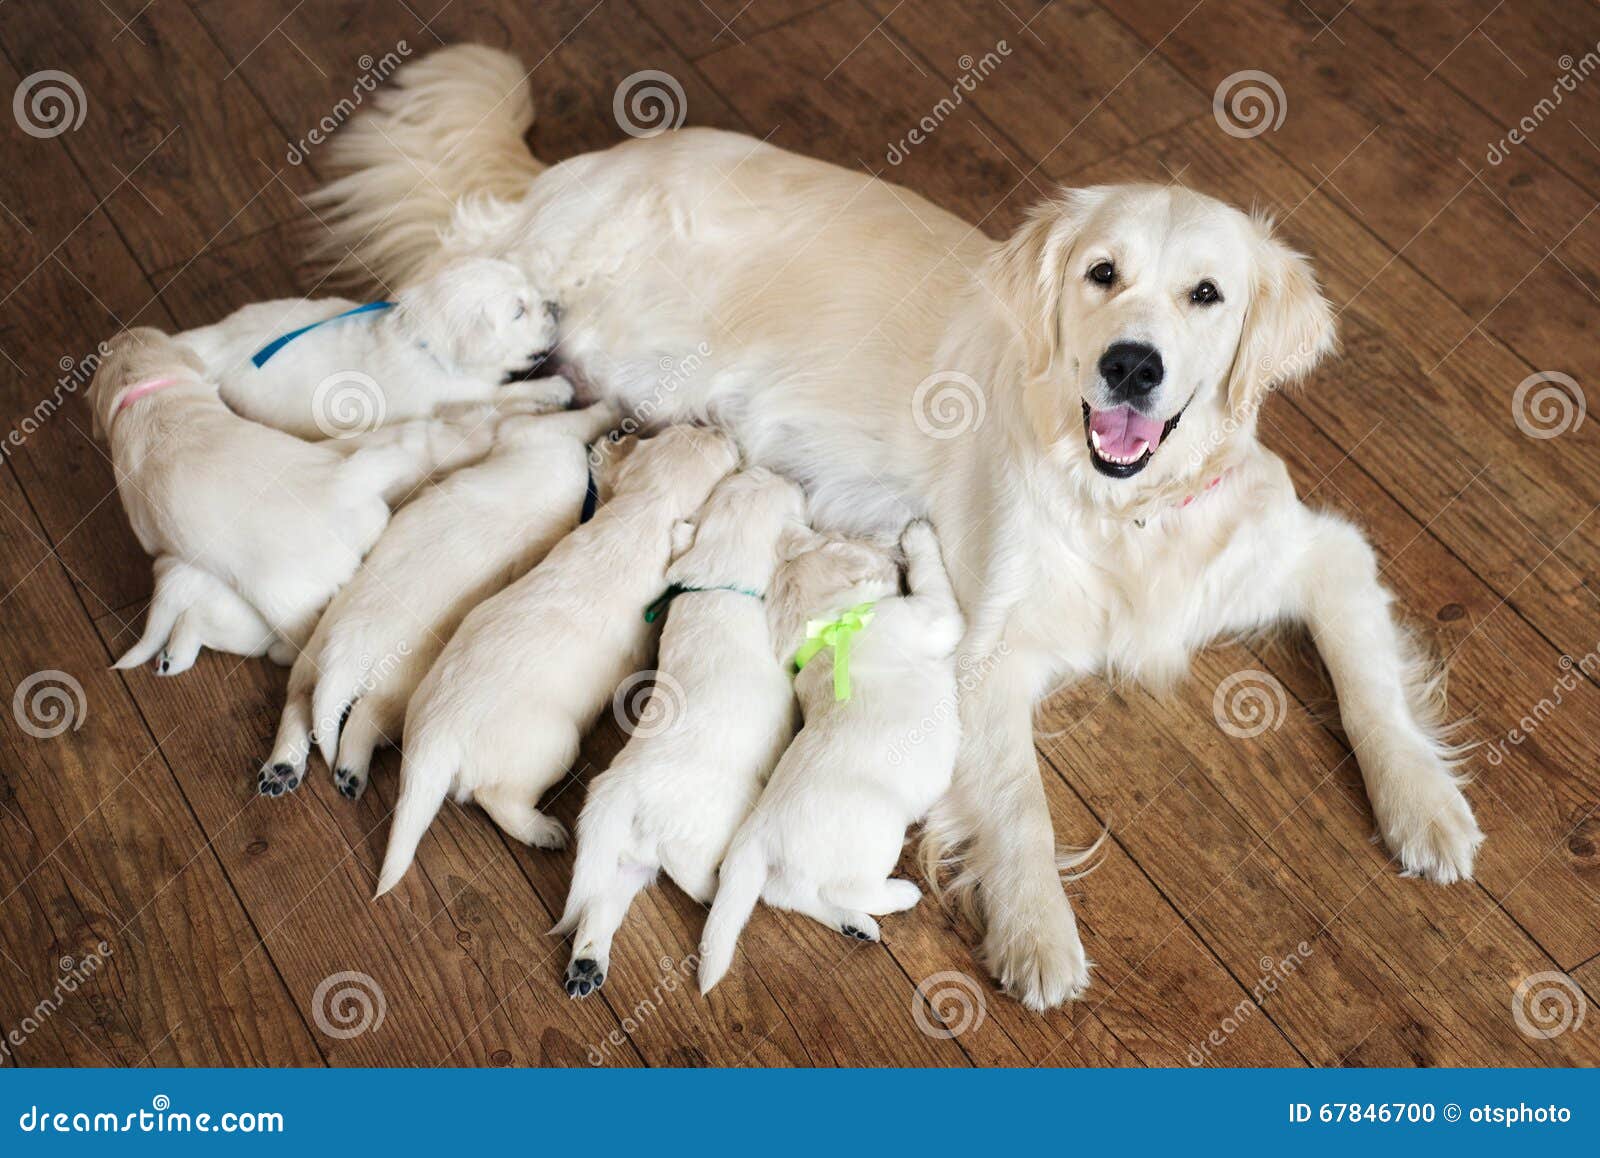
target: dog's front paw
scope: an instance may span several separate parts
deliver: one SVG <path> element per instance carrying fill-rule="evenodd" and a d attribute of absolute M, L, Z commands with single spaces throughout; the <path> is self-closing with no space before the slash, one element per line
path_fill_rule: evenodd
<path fill-rule="evenodd" d="M 1440 761 L 1430 755 L 1426 758 L 1435 766 L 1412 776 L 1403 793 L 1395 793 L 1396 800 L 1373 801 L 1379 829 L 1387 846 L 1400 861 L 1404 875 L 1421 877 L 1444 885 L 1471 878 L 1476 851 L 1484 838 L 1465 795 Z"/>
<path fill-rule="evenodd" d="M 303 769 L 287 763 L 280 762 L 264 767 L 259 771 L 257 781 L 257 790 L 260 795 L 272 797 L 281 796 L 296 789 L 303 778 Z"/>
<path fill-rule="evenodd" d="M 1086 957 L 1068 900 L 1057 888 L 1028 910 L 999 908 L 991 912 L 983 946 L 986 964 L 1003 988 L 1029 1009 L 1040 1013 L 1081 996 L 1089 984 L 1092 965 Z"/>

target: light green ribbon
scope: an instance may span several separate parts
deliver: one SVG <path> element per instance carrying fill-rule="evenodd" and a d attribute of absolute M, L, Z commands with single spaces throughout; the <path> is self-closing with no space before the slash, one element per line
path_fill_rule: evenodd
<path fill-rule="evenodd" d="M 851 639 L 873 620 L 875 602 L 868 601 L 846 610 L 835 620 L 815 620 L 808 622 L 806 628 L 807 640 L 797 652 L 794 660 L 796 672 L 801 671 L 822 649 L 831 648 L 834 653 L 833 677 L 835 700 L 841 702 L 850 699 L 849 658 Z"/>

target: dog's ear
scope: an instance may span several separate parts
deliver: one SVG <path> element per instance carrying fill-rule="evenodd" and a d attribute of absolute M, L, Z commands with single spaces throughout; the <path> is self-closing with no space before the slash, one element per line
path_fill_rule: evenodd
<path fill-rule="evenodd" d="M 671 557 L 673 561 L 677 560 L 691 548 L 698 527 L 694 522 L 687 520 L 679 520 L 673 525 L 671 537 Z"/>
<path fill-rule="evenodd" d="M 782 531 L 777 542 L 777 555 L 780 562 L 786 563 L 819 546 L 827 540 L 826 536 L 813 530 L 804 523 L 792 522 Z"/>
<path fill-rule="evenodd" d="M 1061 307 L 1064 278 L 1073 247 L 1087 217 L 1105 194 L 1101 187 L 1065 190 L 1058 196 L 1032 209 L 1027 219 L 989 261 L 983 278 L 1025 346 L 1028 373 L 1033 377 L 1045 376 L 1056 360 L 1062 345 Z"/>
<path fill-rule="evenodd" d="M 1323 295 L 1308 260 L 1274 237 L 1270 219 L 1258 215 L 1252 220 L 1256 235 L 1252 289 L 1228 387 L 1227 403 L 1234 416 L 1251 420 L 1272 390 L 1299 381 L 1338 346 L 1332 308 Z"/>

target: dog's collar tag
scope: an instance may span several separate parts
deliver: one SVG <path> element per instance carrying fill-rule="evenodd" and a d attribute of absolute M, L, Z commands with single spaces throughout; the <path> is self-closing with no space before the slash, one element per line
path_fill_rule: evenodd
<path fill-rule="evenodd" d="M 794 660 L 796 672 L 800 671 L 819 653 L 826 648 L 832 648 L 834 652 L 833 682 L 836 703 L 850 699 L 849 657 L 852 638 L 869 624 L 874 616 L 875 601 L 868 601 L 849 609 L 833 620 L 815 620 L 807 623 L 807 640 L 797 652 Z"/>
<path fill-rule="evenodd" d="M 364 304 L 302 327 L 280 336 L 259 350 L 250 360 L 258 370 L 275 354 L 285 346 L 300 336 L 321 326 L 346 318 L 368 313 L 391 309 L 395 304 L 390 301 L 377 301 Z"/>

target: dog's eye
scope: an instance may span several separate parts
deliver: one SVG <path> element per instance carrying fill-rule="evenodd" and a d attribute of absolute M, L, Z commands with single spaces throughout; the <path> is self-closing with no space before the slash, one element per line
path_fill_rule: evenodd
<path fill-rule="evenodd" d="M 1214 283 L 1208 279 L 1202 281 L 1193 289 L 1189 296 L 1192 303 L 1200 305 L 1207 305 L 1221 302 L 1222 298 L 1220 292 Z"/>
<path fill-rule="evenodd" d="M 519 301 L 514 314 L 514 320 L 523 318 L 527 312 L 527 307 L 525 302 Z"/>
<path fill-rule="evenodd" d="M 1115 281 L 1116 269 L 1112 262 L 1103 260 L 1092 265 L 1088 272 L 1088 280 L 1100 286 L 1110 286 Z"/>

